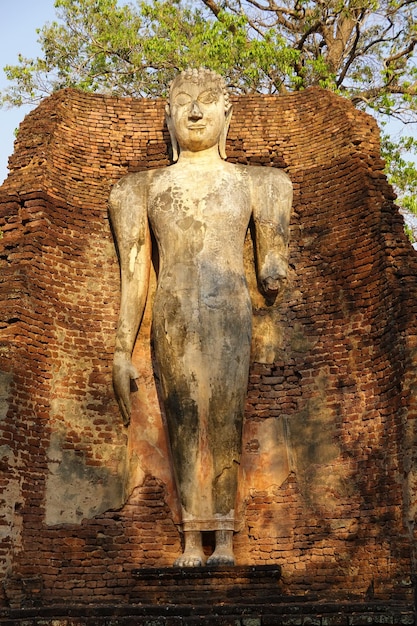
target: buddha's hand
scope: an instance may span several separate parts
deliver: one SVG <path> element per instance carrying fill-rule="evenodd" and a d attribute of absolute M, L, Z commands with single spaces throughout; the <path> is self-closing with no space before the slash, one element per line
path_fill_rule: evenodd
<path fill-rule="evenodd" d="M 267 276 L 262 282 L 262 286 L 263 290 L 266 295 L 271 295 L 278 294 L 282 289 L 286 281 L 286 277 L 275 277 Z"/>
<path fill-rule="evenodd" d="M 276 255 L 275 259 L 272 255 L 269 255 L 273 258 L 268 258 L 261 269 L 259 278 L 262 290 L 266 296 L 277 296 L 283 289 L 287 281 L 287 271 L 288 265 L 286 259 Z"/>
<path fill-rule="evenodd" d="M 276 264 L 276 266 L 267 268 L 261 273 L 260 277 L 261 288 L 266 297 L 277 296 L 284 288 L 287 282 L 287 269 L 285 266 Z"/>
<path fill-rule="evenodd" d="M 116 352 L 114 357 L 113 370 L 113 384 L 116 397 L 122 416 L 123 423 L 126 427 L 130 422 L 131 410 L 130 392 L 135 380 L 139 378 L 138 372 L 131 362 L 130 355 L 123 352 Z"/>

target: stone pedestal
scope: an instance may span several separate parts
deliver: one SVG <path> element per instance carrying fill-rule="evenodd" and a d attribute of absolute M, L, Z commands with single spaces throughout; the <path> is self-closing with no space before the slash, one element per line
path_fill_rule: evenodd
<path fill-rule="evenodd" d="M 152 604 L 176 605 L 201 604 L 221 605 L 226 604 L 240 606 L 249 603 L 268 603 L 283 597 L 280 585 L 281 569 L 279 565 L 268 566 L 230 567 L 209 568 L 205 567 L 188 568 L 138 569 L 132 571 L 133 578 L 137 581 L 137 586 L 131 594 L 131 601 Z"/>

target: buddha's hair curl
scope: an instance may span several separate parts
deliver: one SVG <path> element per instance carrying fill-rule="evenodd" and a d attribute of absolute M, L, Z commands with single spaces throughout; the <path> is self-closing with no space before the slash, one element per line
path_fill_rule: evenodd
<path fill-rule="evenodd" d="M 177 85 L 179 83 L 184 80 L 195 83 L 202 83 L 209 81 L 217 83 L 219 88 L 223 93 L 225 105 L 225 111 L 227 112 L 231 105 L 228 90 L 224 78 L 216 72 L 203 67 L 198 68 L 188 68 L 179 73 L 171 83 L 169 90 L 169 98 L 171 97 L 173 90 Z"/>

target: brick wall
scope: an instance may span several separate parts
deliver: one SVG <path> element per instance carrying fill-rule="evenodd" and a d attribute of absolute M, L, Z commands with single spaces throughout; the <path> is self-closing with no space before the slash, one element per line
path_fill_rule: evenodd
<path fill-rule="evenodd" d="M 238 565 L 281 565 L 281 588 L 286 595 L 335 599 L 411 600 L 417 485 L 416 463 L 417 257 L 403 233 L 403 223 L 383 174 L 377 129 L 373 119 L 355 110 L 347 101 L 317 88 L 284 97 L 254 96 L 236 99 L 227 148 L 229 162 L 284 167 L 291 177 L 295 192 L 291 234 L 291 267 L 288 288 L 276 305 L 267 307 L 256 290 L 249 240 L 245 254 L 254 307 L 254 347 L 248 397 L 239 499 L 240 529 L 234 540 Z M 142 372 L 129 430 L 122 427 L 111 384 L 111 364 L 119 301 L 119 271 L 107 214 L 109 188 L 126 173 L 169 164 L 169 142 L 163 119 L 163 102 L 109 98 L 66 89 L 45 100 L 22 124 L 10 162 L 11 174 L 0 191 L 0 330 L 0 486 L 0 571 L 3 581 L 0 604 L 18 607 L 37 598 L 42 604 L 127 602 L 136 584 L 130 572 L 137 567 L 169 567 L 180 551 L 178 519 L 166 441 L 152 371 L 149 343 L 150 300 L 133 358 Z"/>

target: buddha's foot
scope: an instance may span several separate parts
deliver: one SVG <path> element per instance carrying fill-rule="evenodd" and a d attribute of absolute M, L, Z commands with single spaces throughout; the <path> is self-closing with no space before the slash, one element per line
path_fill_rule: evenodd
<path fill-rule="evenodd" d="M 207 566 L 234 566 L 235 562 L 233 550 L 233 531 L 229 530 L 218 530 L 215 534 L 215 549 L 213 553 L 207 561 Z"/>
<path fill-rule="evenodd" d="M 234 557 L 233 552 L 225 548 L 219 549 L 216 548 L 212 555 L 208 558 L 207 562 L 207 566 L 235 566 L 235 561 Z"/>
<path fill-rule="evenodd" d="M 199 552 L 190 551 L 186 550 L 180 557 L 178 557 L 174 563 L 174 567 L 179 567 L 183 568 L 188 567 L 200 567 L 205 565 L 206 561 L 205 555 Z"/>

